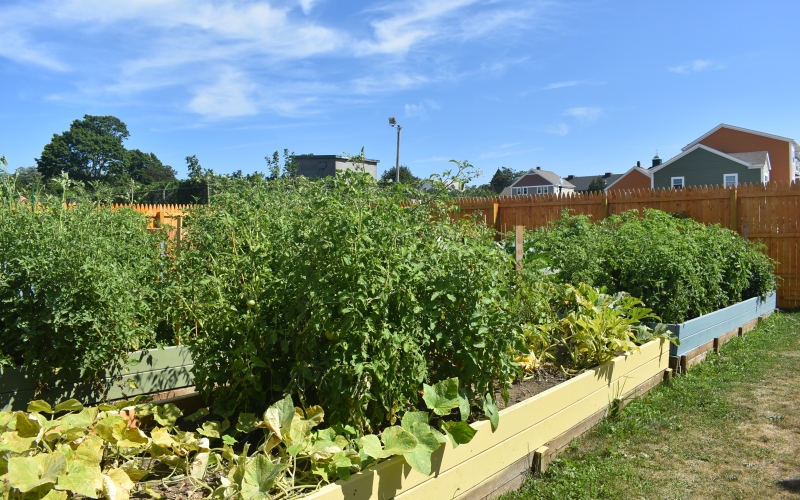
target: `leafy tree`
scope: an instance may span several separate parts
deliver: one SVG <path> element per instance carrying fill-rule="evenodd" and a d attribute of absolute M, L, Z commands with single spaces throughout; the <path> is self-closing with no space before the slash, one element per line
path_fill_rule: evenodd
<path fill-rule="evenodd" d="M 295 153 L 285 148 L 283 151 L 283 165 L 281 165 L 280 156 L 278 151 L 273 152 L 273 154 L 265 156 L 265 159 L 268 165 L 269 179 L 276 179 L 281 176 L 281 172 L 283 171 L 283 176 L 288 177 L 296 177 L 298 172 L 299 166 L 295 159 Z"/>
<path fill-rule="evenodd" d="M 602 192 L 606 190 L 607 184 L 605 180 L 601 177 L 597 177 L 591 182 L 588 188 L 588 192 Z"/>
<path fill-rule="evenodd" d="M 404 165 L 400 165 L 400 183 L 406 185 L 415 186 L 419 185 L 421 179 L 413 175 L 408 167 Z M 396 167 L 392 167 L 384 172 L 379 179 L 379 185 L 386 186 L 395 182 L 396 176 Z"/>
<path fill-rule="evenodd" d="M 51 142 L 45 145 L 40 158 L 36 159 L 38 170 L 47 180 L 66 172 L 72 179 L 82 181 L 96 180 L 119 174 L 124 170 L 125 150 L 123 142 L 129 135 L 126 125 L 116 117 L 84 115 L 83 119 L 73 121 L 69 130 L 59 134 L 54 134 Z"/>
<path fill-rule="evenodd" d="M 489 187 L 494 193 L 498 194 L 501 193 L 504 188 L 511 186 L 521 174 L 521 172 L 515 171 L 505 167 L 499 167 L 489 183 Z"/>
<path fill-rule="evenodd" d="M 27 167 L 19 167 L 15 170 L 16 182 L 16 187 L 27 190 L 31 188 L 37 188 L 43 185 L 42 175 L 35 167 L 31 166 Z"/>
<path fill-rule="evenodd" d="M 177 172 L 170 165 L 165 165 L 152 153 L 145 153 L 137 149 L 126 151 L 125 156 L 125 172 L 130 178 L 139 183 L 147 185 L 175 181 Z"/>

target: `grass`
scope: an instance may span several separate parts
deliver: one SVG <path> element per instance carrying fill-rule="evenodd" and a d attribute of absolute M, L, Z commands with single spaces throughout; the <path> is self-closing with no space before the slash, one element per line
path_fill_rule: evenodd
<path fill-rule="evenodd" d="M 797 498 L 800 492 L 800 313 L 781 313 L 772 316 L 742 338 L 736 338 L 723 346 L 719 355 L 710 354 L 707 360 L 669 384 L 663 384 L 605 420 L 583 439 L 575 441 L 550 467 L 542 477 L 531 476 L 519 491 L 508 494 L 502 499 L 590 499 L 787 498 Z"/>

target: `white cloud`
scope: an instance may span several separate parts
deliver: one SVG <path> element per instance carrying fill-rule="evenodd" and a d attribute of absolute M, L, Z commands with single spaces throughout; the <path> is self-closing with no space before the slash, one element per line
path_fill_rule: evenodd
<path fill-rule="evenodd" d="M 602 112 L 602 108 L 592 107 L 575 107 L 573 108 L 567 109 L 564 113 L 565 116 L 569 116 L 578 119 L 583 122 L 592 122 L 597 120 L 601 116 Z"/>
<path fill-rule="evenodd" d="M 213 119 L 256 114 L 268 111 L 290 115 L 314 113 L 318 106 L 357 96 L 391 92 L 458 78 L 469 73 L 502 74 L 506 64 L 488 57 L 467 59 L 461 69 L 442 43 L 460 47 L 468 39 L 486 38 L 532 29 L 533 0 L 519 2 L 464 0 L 397 0 L 358 12 L 360 29 L 337 20 L 303 16 L 318 6 L 321 0 L 128 0 L 120 3 L 103 0 L 13 0 L 0 3 L 0 57 L 22 64 L 66 73 L 62 87 L 50 94 L 65 102 L 147 102 L 145 93 L 168 92 L 168 105 Z M 407 116 L 422 116 L 439 106 L 431 101 L 408 105 Z"/>
<path fill-rule="evenodd" d="M 568 125 L 562 122 L 561 123 L 544 127 L 543 131 L 556 135 L 564 136 L 568 134 L 570 129 Z"/>
<path fill-rule="evenodd" d="M 680 74 L 685 74 L 696 73 L 711 70 L 721 69 L 724 67 L 722 64 L 714 63 L 711 61 L 698 59 L 686 64 L 672 67 L 667 67 L 668 71 Z"/>
<path fill-rule="evenodd" d="M 320 0 L 298 0 L 298 4 L 299 3 L 304 14 L 309 14 L 312 9 L 319 1 Z"/>
<path fill-rule="evenodd" d="M 441 108 L 435 100 L 425 99 L 418 104 L 405 104 L 404 109 L 406 117 L 426 117 L 429 109 L 437 110 Z"/>
<path fill-rule="evenodd" d="M 214 84 L 197 89 L 194 97 L 190 102 L 188 106 L 191 111 L 212 118 L 224 118 L 257 114 L 258 106 L 253 96 L 256 89 L 255 85 L 248 82 L 244 76 L 235 70 L 231 70 L 219 78 Z"/>

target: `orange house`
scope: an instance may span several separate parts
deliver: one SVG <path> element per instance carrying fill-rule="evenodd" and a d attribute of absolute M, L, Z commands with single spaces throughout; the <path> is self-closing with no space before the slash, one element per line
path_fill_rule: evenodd
<path fill-rule="evenodd" d="M 626 191 L 636 189 L 650 189 L 652 184 L 652 179 L 650 174 L 647 169 L 642 168 L 638 166 L 634 166 L 620 177 L 606 187 L 606 192 L 619 191 Z M 657 156 L 654 160 L 654 165 L 656 165 L 656 159 L 660 165 L 660 160 Z"/>
<path fill-rule="evenodd" d="M 768 151 L 771 165 L 769 181 L 797 181 L 800 177 L 800 147 L 796 141 L 792 139 L 725 124 L 721 124 L 681 149 L 685 151 L 699 144 L 712 148 L 724 153 L 742 153 L 758 151 Z"/>

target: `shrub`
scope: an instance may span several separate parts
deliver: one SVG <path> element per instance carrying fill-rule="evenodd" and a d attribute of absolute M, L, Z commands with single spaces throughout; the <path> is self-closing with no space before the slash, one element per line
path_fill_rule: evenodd
<path fill-rule="evenodd" d="M 62 369 L 77 370 L 89 379 L 101 370 L 119 368 L 127 359 L 126 352 L 157 345 L 157 313 L 161 235 L 148 233 L 144 215 L 126 209 L 114 210 L 93 203 L 83 202 L 65 207 L 63 200 L 48 198 L 39 200 L 36 207 L 15 193 L 12 177 L 6 177 L 0 188 L 0 325 L 0 363 L 35 369 L 41 383 Z"/>
<path fill-rule="evenodd" d="M 528 233 L 530 251 L 548 253 L 559 281 L 569 283 L 585 283 L 606 289 L 611 293 L 625 291 L 640 299 L 666 322 L 681 322 L 755 296 L 767 294 L 775 285 L 771 260 L 761 252 L 757 244 L 749 243 L 733 232 L 718 225 L 704 225 L 690 219 L 680 219 L 658 210 L 647 210 L 641 215 L 634 210 L 592 224 L 587 216 L 566 216 L 544 228 Z"/>
<path fill-rule="evenodd" d="M 196 386 L 213 400 L 217 411 L 225 415 L 262 408 L 289 392 L 305 405 L 323 405 L 333 422 L 350 422 L 365 430 L 394 422 L 396 415 L 417 405 L 420 385 L 458 376 L 473 396 L 487 393 L 496 381 L 506 382 L 516 371 L 511 350 L 518 331 L 506 307 L 514 263 L 493 241 L 493 231 L 468 220 L 451 218 L 446 206 L 438 201 L 411 202 L 402 185 L 390 190 L 378 188 L 368 176 L 354 174 L 316 181 L 299 178 L 231 186 L 215 198 L 213 207 L 195 207 L 187 218 L 188 236 L 169 278 L 176 296 L 183 298 L 173 317 L 194 351 Z"/>

